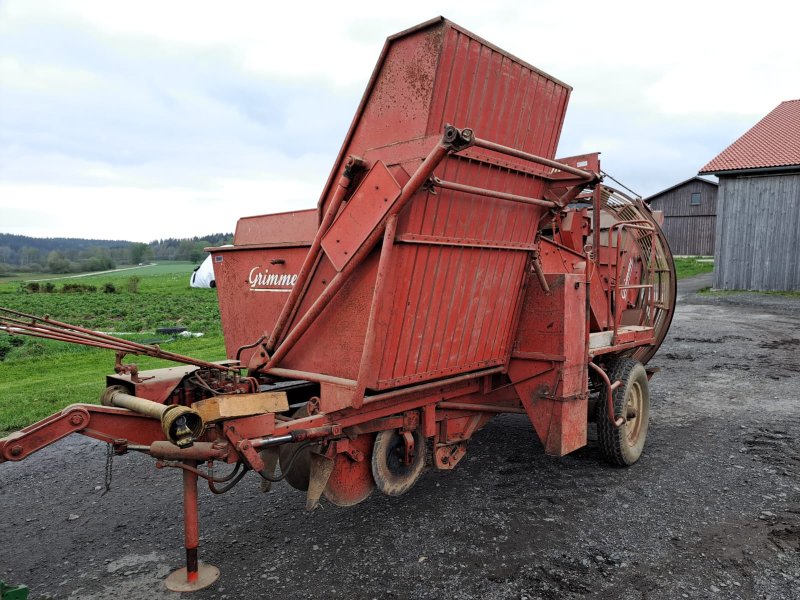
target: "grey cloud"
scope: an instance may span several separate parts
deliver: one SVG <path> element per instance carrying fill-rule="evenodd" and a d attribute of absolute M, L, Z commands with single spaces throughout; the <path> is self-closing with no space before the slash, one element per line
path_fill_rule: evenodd
<path fill-rule="evenodd" d="M 0 56 L 11 56 L 23 63 L 84 71 L 96 77 L 99 85 L 72 89 L 33 90 L 0 81 L 0 142 L 6 153 L 13 153 L 13 160 L 0 169 L 3 180 L 41 182 L 49 179 L 63 181 L 65 164 L 86 161 L 134 172 L 146 171 L 162 182 L 194 176 L 196 186 L 211 177 L 244 175 L 261 167 L 261 172 L 315 155 L 335 156 L 358 100 L 357 94 L 339 91 L 321 81 L 274 81 L 242 70 L 231 53 L 203 50 L 179 52 L 156 44 L 141 44 L 141 40 L 112 38 L 90 30 L 44 25 L 8 33 L 0 38 Z M 310 160 L 315 168 L 319 160 Z"/>
<path fill-rule="evenodd" d="M 682 116 L 646 116 L 642 113 L 624 111 L 619 109 L 581 107 L 568 112 L 559 150 L 560 155 L 571 155 L 591 150 L 600 151 L 603 168 L 637 192 L 647 196 L 697 174 L 698 170 L 755 122 L 745 117 L 732 117 L 728 115 L 715 117 L 689 118 Z M 591 138 L 609 142 L 607 147 L 583 148 Z"/>

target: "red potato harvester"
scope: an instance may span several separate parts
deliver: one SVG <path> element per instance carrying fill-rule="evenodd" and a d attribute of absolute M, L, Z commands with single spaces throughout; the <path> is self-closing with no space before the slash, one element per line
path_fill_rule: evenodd
<path fill-rule="evenodd" d="M 117 454 L 139 451 L 183 472 L 186 566 L 168 577 L 168 588 L 185 591 L 203 588 L 218 578 L 218 569 L 198 562 L 197 480 L 202 477 L 216 493 L 227 491 L 251 470 L 259 477 L 264 491 L 281 478 L 307 493 L 307 509 L 314 510 L 323 495 L 339 507 L 358 504 L 376 489 L 393 497 L 410 490 L 429 462 L 436 469 L 453 469 L 465 455 L 470 437 L 498 413 L 527 414 L 548 455 L 562 456 L 586 445 L 588 423 L 596 420 L 600 450 L 615 465 L 631 465 L 641 456 L 649 424 L 648 362 L 665 337 L 675 308 L 675 272 L 668 245 L 648 206 L 603 184 L 598 153 L 553 160 L 571 88 L 450 22 L 439 17 L 388 38 L 316 209 L 243 218 L 238 221 L 233 246 L 212 249 L 228 361 L 211 364 L 58 322 L 4 310 L 2 325 L 7 331 L 105 347 L 117 351 L 117 365 L 99 405 L 78 404 L 0 440 L 0 461 L 17 461 L 73 432 L 108 442 Z M 142 373 L 121 361 L 125 354 L 150 354 L 186 364 Z M 226 476 L 210 467 L 218 462 L 232 465 Z"/>

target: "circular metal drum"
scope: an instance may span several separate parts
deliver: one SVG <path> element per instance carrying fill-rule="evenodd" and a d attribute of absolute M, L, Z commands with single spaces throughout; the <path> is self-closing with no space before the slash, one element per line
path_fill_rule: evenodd
<path fill-rule="evenodd" d="M 676 294 L 676 277 L 673 258 L 665 236 L 648 206 L 641 201 L 632 198 L 613 188 L 603 185 L 602 189 L 601 218 L 601 227 L 605 227 L 605 223 L 608 217 L 612 221 L 647 221 L 655 228 L 655 235 L 629 228 L 624 234 L 631 237 L 629 245 L 642 263 L 644 274 L 652 272 L 652 281 L 644 280 L 643 284 L 653 284 L 653 303 L 649 301 L 647 289 L 640 289 L 634 298 L 629 299 L 634 309 L 640 311 L 642 321 L 649 324 L 654 328 L 654 345 L 640 346 L 624 353 L 643 364 L 647 363 L 659 349 L 668 331 L 674 314 Z"/>

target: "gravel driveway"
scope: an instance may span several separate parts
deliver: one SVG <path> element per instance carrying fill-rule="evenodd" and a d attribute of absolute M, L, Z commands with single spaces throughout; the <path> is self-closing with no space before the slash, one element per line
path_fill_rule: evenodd
<path fill-rule="evenodd" d="M 342 510 L 329 504 L 309 515 L 303 513 L 304 496 L 282 483 L 265 496 L 252 473 L 232 492 L 218 497 L 201 488 L 201 559 L 222 568 L 220 580 L 193 598 L 479 598 L 483 600 L 513 598 L 800 598 L 800 299 L 750 293 L 708 298 L 693 293 L 708 282 L 707 276 L 681 282 L 679 307 L 668 339 L 651 363 L 663 369 L 651 382 L 652 420 L 646 452 L 634 467 L 620 470 L 601 463 L 595 444 L 561 459 L 545 456 L 524 415 L 498 417 L 474 438 L 466 459 L 452 472 L 429 471 L 407 495 L 394 499 L 377 494 L 356 507 Z M 65 598 L 73 600 L 179 598 L 163 588 L 163 576 L 183 564 L 180 473 L 172 469 L 156 471 L 151 460 L 134 455 L 115 458 L 111 492 L 102 495 L 105 446 L 75 435 L 21 463 L 0 465 L 0 580 L 30 585 L 32 598 Z"/>

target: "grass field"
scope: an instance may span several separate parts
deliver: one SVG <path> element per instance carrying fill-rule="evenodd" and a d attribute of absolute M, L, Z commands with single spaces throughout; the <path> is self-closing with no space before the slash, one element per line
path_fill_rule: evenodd
<path fill-rule="evenodd" d="M 674 259 L 677 279 L 681 279 L 704 273 L 708 273 L 713 271 L 713 261 L 702 260 L 697 257 L 679 257 Z"/>
<path fill-rule="evenodd" d="M 57 274 L 37 272 L 15 272 L 4 274 L 0 277 L 0 284 L 10 282 L 33 281 L 47 281 L 60 282 L 63 280 L 78 279 L 82 279 L 86 277 L 103 276 L 93 272 L 87 272 L 63 274 Z M 171 271 L 182 268 L 191 263 L 175 262 L 168 262 L 166 263 L 154 263 L 142 266 L 135 266 L 129 265 L 123 266 L 117 269 L 118 273 L 108 275 L 113 276 L 124 274 L 130 276 L 146 269 L 151 273 L 161 270 Z"/>
<path fill-rule="evenodd" d="M 89 292 L 79 293 L 28 293 L 20 291 L 20 281 L 0 280 L 0 306 L 38 315 L 49 314 L 53 319 L 108 332 L 139 333 L 131 338 L 140 341 L 158 341 L 167 350 L 207 360 L 225 359 L 216 292 L 212 289 L 191 289 L 188 283 L 193 263 L 163 263 L 134 270 L 54 281 L 58 290 L 64 282 L 98 286 L 98 291 L 107 283 L 113 283 L 118 293 Z M 97 403 L 105 384 L 105 375 L 113 372 L 114 356 L 112 351 L 30 338 L 12 337 L 0 333 L 0 431 L 8 431 L 24 426 L 72 403 L 81 402 Z M 169 336 L 154 334 L 157 327 L 185 326 L 189 331 L 203 333 L 203 337 L 170 340 Z M 145 369 L 175 364 L 144 357 L 130 356 L 127 360 Z M 131 276 L 139 279 L 137 293 L 127 291 Z"/>

